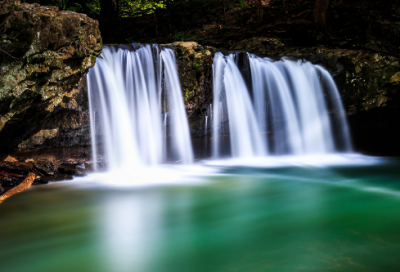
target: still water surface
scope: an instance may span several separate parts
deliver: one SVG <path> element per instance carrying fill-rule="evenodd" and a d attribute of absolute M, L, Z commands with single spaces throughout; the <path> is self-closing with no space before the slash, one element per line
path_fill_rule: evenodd
<path fill-rule="evenodd" d="M 6 272 L 66 271 L 159 272 L 192 272 L 219 271 L 223 272 L 294 271 L 400 271 L 400 162 L 393 160 L 378 165 L 341 167 L 279 167 L 265 168 L 239 167 L 223 168 L 218 175 L 202 177 L 204 183 L 192 185 L 116 188 L 91 185 L 84 187 L 76 186 L 76 182 L 65 182 L 33 187 L 29 190 L 11 198 L 0 205 L 0 270 Z"/>

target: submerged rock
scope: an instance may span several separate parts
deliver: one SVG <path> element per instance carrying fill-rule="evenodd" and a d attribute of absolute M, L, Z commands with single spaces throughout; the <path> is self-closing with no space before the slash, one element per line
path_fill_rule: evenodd
<path fill-rule="evenodd" d="M 54 176 L 56 171 L 57 171 L 57 165 L 53 163 L 55 162 L 45 161 L 44 161 L 33 162 L 34 168 L 36 171 L 37 172 L 44 176 Z"/>
<path fill-rule="evenodd" d="M 75 163 L 73 164 L 63 164 L 59 166 L 58 170 L 61 174 L 65 174 L 73 176 L 85 176 L 86 174 L 86 168 L 84 163 L 79 164 L 75 164 Z"/>
<path fill-rule="evenodd" d="M 54 136 L 54 133 L 44 133 L 36 135 L 55 115 L 62 115 L 66 112 L 78 112 L 82 109 L 76 99 L 80 93 L 78 84 L 82 77 L 94 63 L 102 48 L 98 22 L 80 13 L 59 11 L 57 7 L 43 7 L 38 4 L 21 3 L 17 1 L 0 1 L 0 29 L 2 33 L 0 43 L 0 152 L 3 156 L 16 147 L 23 141 L 35 135 L 35 139 L 41 141 L 48 135 Z M 47 130 L 57 129 L 57 127 L 48 125 Z M 33 146 L 36 141 L 32 140 Z M 75 120 L 79 118 L 71 118 Z"/>

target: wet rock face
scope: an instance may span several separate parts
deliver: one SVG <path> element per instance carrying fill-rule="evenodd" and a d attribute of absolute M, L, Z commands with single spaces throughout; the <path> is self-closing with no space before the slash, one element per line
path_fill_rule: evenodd
<path fill-rule="evenodd" d="M 182 90 L 182 93 L 188 118 L 192 136 L 200 136 L 204 134 L 202 125 L 205 119 L 205 116 L 209 115 L 209 106 L 212 102 L 213 97 L 212 88 L 213 81 L 212 80 L 212 62 L 216 49 L 208 46 L 202 46 L 195 42 L 175 42 L 165 46 L 172 48 L 175 52 Z"/>
<path fill-rule="evenodd" d="M 31 137 L 18 145 L 19 150 L 51 148 L 56 147 L 64 147 L 83 146 L 90 145 L 91 136 L 90 131 L 90 121 L 86 80 L 86 76 L 84 76 L 80 82 L 78 88 L 73 88 L 73 99 L 71 99 L 76 106 L 68 108 L 60 108 L 45 120 L 42 125 L 42 129 Z"/>
<path fill-rule="evenodd" d="M 176 42 L 170 45 L 169 45 L 175 52 L 182 90 L 186 110 L 189 118 L 196 114 L 199 115 L 203 115 L 203 104 L 209 104 L 212 100 L 212 59 L 217 49 L 206 46 L 204 47 L 195 42 Z"/>
<path fill-rule="evenodd" d="M 242 50 L 250 52 L 260 56 L 266 56 L 278 59 L 285 56 L 308 60 L 315 64 L 319 64 L 323 66 L 332 74 L 341 94 L 347 115 L 352 115 L 364 111 L 379 107 L 383 107 L 398 104 L 397 94 L 400 75 L 400 59 L 382 52 L 376 52 L 368 50 L 357 50 L 351 49 L 331 48 L 323 46 L 303 47 L 294 47 L 290 45 L 285 45 L 279 38 L 264 38 L 260 37 L 237 42 L 231 46 L 230 50 Z"/>
<path fill-rule="evenodd" d="M 400 136 L 400 131 L 393 131 L 395 121 L 400 117 L 399 105 L 400 101 L 400 62 L 397 57 L 388 55 L 384 52 L 377 52 L 366 49 L 360 50 L 320 46 L 303 47 L 286 44 L 279 38 L 257 37 L 233 43 L 230 49 L 223 53 L 233 53 L 238 51 L 247 52 L 276 59 L 286 56 L 307 60 L 323 66 L 332 74 L 341 94 L 352 131 L 353 137 L 357 150 L 373 154 L 381 154 L 386 147 L 382 147 L 371 151 L 368 147 L 372 142 L 387 143 L 388 135 L 393 139 Z M 200 137 L 211 134 L 210 106 L 213 100 L 212 79 L 212 66 L 213 56 L 218 49 L 210 47 L 204 47 L 194 42 L 177 42 L 163 46 L 171 48 L 175 51 L 184 100 L 192 137 Z M 18 145 L 20 149 L 82 146 L 90 145 L 90 126 L 88 109 L 86 77 L 83 77 L 79 85 L 64 95 L 62 103 L 55 108 L 52 113 L 42 120 L 41 130 Z M 400 147 L 394 148 L 391 144 L 388 148 L 400 153 Z M 370 135 L 367 142 L 365 135 Z M 208 115 L 207 129 L 205 126 Z M 65 166 L 64 172 L 69 173 Z"/>
<path fill-rule="evenodd" d="M 383 50 L 379 52 L 366 49 L 361 50 L 345 49 L 335 47 L 317 46 L 305 47 L 286 44 L 278 37 L 254 37 L 250 39 L 234 42 L 226 53 L 240 52 L 249 52 L 261 56 L 279 59 L 285 56 L 300 59 L 304 59 L 323 66 L 332 74 L 341 94 L 347 115 L 352 116 L 377 108 L 396 107 L 400 104 L 400 61 L 397 57 L 389 55 Z M 212 58 L 217 49 L 210 47 L 203 47 L 194 42 L 176 42 L 168 46 L 175 50 L 185 104 L 189 120 L 192 137 L 199 137 L 211 133 L 209 120 L 207 129 L 205 129 L 205 120 L 212 102 Z"/>
<path fill-rule="evenodd" d="M 78 86 L 81 79 L 88 69 L 94 65 L 96 56 L 100 53 L 102 47 L 100 34 L 97 21 L 90 18 L 85 15 L 72 12 L 60 12 L 57 7 L 42 7 L 37 4 L 20 3 L 19 1 L 0 1 L 0 28 L 1 32 L 0 47 L 0 152 L 3 156 L 16 147 L 23 141 L 35 135 L 32 145 L 41 141 L 39 138 L 49 135 L 52 139 L 69 133 L 78 126 L 71 124 L 88 116 L 79 116 L 79 112 L 84 112 L 85 102 L 80 96 L 84 95 L 82 91 Z M 55 120 L 64 120 L 60 116 L 69 116 L 72 121 L 64 122 L 64 126 L 54 126 Z M 52 130 L 59 128 L 59 132 L 49 131 L 36 135 L 41 129 Z"/>

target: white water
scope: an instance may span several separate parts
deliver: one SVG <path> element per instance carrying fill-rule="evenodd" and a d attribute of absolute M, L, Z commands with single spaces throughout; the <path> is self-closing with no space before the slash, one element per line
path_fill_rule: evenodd
<path fill-rule="evenodd" d="M 233 157 L 245 157 L 262 156 L 266 155 L 265 142 L 261 135 L 261 131 L 257 123 L 251 100 L 244 81 L 237 66 L 233 55 L 224 58 L 221 53 L 216 53 L 214 59 L 214 107 L 213 111 L 214 115 L 213 126 L 214 126 L 213 141 L 213 151 L 214 157 L 219 157 L 219 141 L 218 137 L 224 116 L 222 113 L 224 112 L 223 104 L 226 104 L 228 116 L 230 132 L 231 150 Z"/>
<path fill-rule="evenodd" d="M 194 159 L 191 143 L 189 128 L 186 113 L 184 106 L 177 68 L 175 56 L 173 50 L 169 49 L 163 49 L 161 54 L 165 67 L 164 71 L 165 77 L 165 83 L 166 91 L 171 110 L 170 109 L 172 144 L 172 149 L 175 153 L 176 157 L 181 160 L 185 164 L 192 163 Z"/>
<path fill-rule="evenodd" d="M 241 158 L 275 155 L 301 155 L 330 154 L 340 152 L 350 152 L 352 148 L 343 108 L 338 91 L 330 74 L 323 68 L 307 62 L 289 60 L 285 58 L 280 61 L 273 61 L 267 58 L 263 59 L 249 54 L 251 72 L 252 102 L 245 82 L 235 60 L 236 56 L 230 55 L 225 57 L 220 53 L 216 53 L 214 60 L 214 89 L 213 144 L 213 158 L 221 157 L 220 149 L 224 127 L 229 126 L 230 145 L 232 158 Z M 223 118 L 222 112 L 228 112 L 228 116 Z"/>
<path fill-rule="evenodd" d="M 334 153 L 351 151 L 351 143 L 343 108 L 338 91 L 330 74 L 323 68 L 306 62 L 284 59 L 277 61 L 259 58 L 253 55 L 248 55 L 251 74 L 251 90 L 249 90 L 238 66 L 239 61 L 235 55 L 224 56 L 220 53 L 215 54 L 213 66 L 214 100 L 206 113 L 204 128 L 205 136 L 208 129 L 212 130 L 212 154 L 213 162 L 205 161 L 207 167 L 179 166 L 160 166 L 168 160 L 190 165 L 194 160 L 187 117 L 184 107 L 174 52 L 169 49 L 160 49 L 156 46 L 136 46 L 134 51 L 127 48 L 105 47 L 95 66 L 90 71 L 88 77 L 89 101 L 91 120 L 93 158 L 97 158 L 104 154 L 109 173 L 92 175 L 94 179 L 115 185 L 128 185 L 143 186 L 196 180 L 193 176 L 213 173 L 216 166 L 223 165 L 229 162 L 214 160 L 224 156 L 224 141 L 230 141 L 230 153 L 234 160 L 230 161 L 235 165 L 269 166 L 284 165 L 286 161 L 290 164 L 299 164 L 310 161 L 312 165 L 325 158 L 326 162 L 347 161 L 347 157 L 342 157 Z M 208 149 L 208 141 L 206 136 L 203 148 Z M 283 155 L 278 158 L 270 155 Z"/>
<path fill-rule="evenodd" d="M 100 152 L 98 146 L 102 146 L 109 170 L 120 169 L 132 169 L 136 167 L 158 165 L 166 161 L 166 147 L 167 115 L 168 117 L 169 131 L 174 160 L 189 164 L 193 162 L 193 155 L 188 124 L 184 107 L 174 54 L 172 50 L 166 49 L 159 50 L 157 46 L 146 45 L 134 51 L 128 50 L 127 48 L 103 47 L 102 58 L 98 58 L 95 66 L 90 71 L 88 75 L 88 84 L 91 121 L 93 159 L 97 158 Z M 164 114 L 164 120 L 162 120 L 161 103 L 162 96 L 167 98 L 169 112 Z M 96 135 L 100 135 L 100 143 L 98 139 Z M 165 87 L 161 88 L 163 82 Z"/>
<path fill-rule="evenodd" d="M 205 119 L 205 124 L 204 133 L 207 134 L 208 122 L 208 116 L 206 116 Z"/>

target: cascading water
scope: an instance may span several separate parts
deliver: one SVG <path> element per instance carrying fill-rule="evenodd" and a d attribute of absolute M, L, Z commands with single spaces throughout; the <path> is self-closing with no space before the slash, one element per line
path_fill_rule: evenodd
<path fill-rule="evenodd" d="M 238 54 L 225 56 L 217 52 L 214 57 L 213 70 L 214 98 L 205 119 L 204 130 L 207 135 L 208 125 L 212 131 L 212 157 L 218 158 L 224 155 L 224 145 L 230 142 L 230 155 L 237 158 L 263 157 L 273 155 L 294 155 L 327 154 L 343 151 L 352 151 L 345 117 L 338 91 L 330 74 L 321 67 L 307 62 L 290 60 L 285 58 L 280 61 L 274 61 L 248 54 L 245 63 L 249 64 L 245 78 L 242 73 Z M 96 159 L 100 149 L 105 155 L 109 169 L 129 168 L 133 166 L 154 166 L 166 161 L 167 157 L 187 165 L 194 161 L 187 118 L 184 107 L 174 52 L 169 49 L 160 49 L 155 45 L 132 45 L 134 46 L 105 47 L 95 67 L 91 69 L 88 76 L 89 98 L 91 121 L 93 155 Z M 203 147 L 208 148 L 207 139 Z M 167 149 L 173 154 L 167 155 Z"/>
<path fill-rule="evenodd" d="M 243 79 L 237 66 L 233 54 L 224 59 L 222 53 L 217 53 L 214 58 L 214 120 L 213 153 L 216 158 L 219 154 L 219 142 L 217 136 L 219 132 L 220 125 L 223 121 L 223 115 L 221 115 L 225 107 L 228 114 L 230 133 L 231 148 L 232 156 L 237 157 L 242 157 L 261 156 L 265 155 L 265 144 L 260 132 L 260 129 L 257 123 L 250 97 Z"/>
<path fill-rule="evenodd" d="M 108 162 L 108 169 L 131 168 L 136 166 L 155 165 L 161 164 L 166 157 L 166 145 L 167 117 L 168 115 L 169 133 L 174 159 L 186 164 L 194 162 L 188 124 L 184 107 L 175 59 L 173 51 L 169 49 L 160 50 L 156 45 L 132 46 L 137 50 L 131 50 L 127 47 L 103 47 L 102 58 L 98 58 L 95 66 L 90 71 L 88 75 L 89 104 L 90 108 L 93 158 L 97 158 L 99 151 L 99 138 L 103 147 L 105 156 Z M 161 110 L 162 97 L 166 97 L 169 111 L 164 113 L 164 121 Z M 101 137 L 96 137 L 97 133 Z"/>
<path fill-rule="evenodd" d="M 225 127 L 229 127 L 230 145 L 232 157 L 250 157 L 272 155 L 297 155 L 326 154 L 338 152 L 350 152 L 352 148 L 343 108 L 338 91 L 332 78 L 328 72 L 320 66 L 301 61 L 293 61 L 285 58 L 280 61 L 275 61 L 265 58 L 263 59 L 248 53 L 251 71 L 251 83 L 252 89 L 250 93 L 238 66 L 237 55 L 231 55 L 224 57 L 221 53 L 217 53 L 214 58 L 213 70 L 214 74 L 213 145 L 213 158 L 221 157 L 220 151 Z M 227 112 L 227 116 L 222 115 Z"/>

